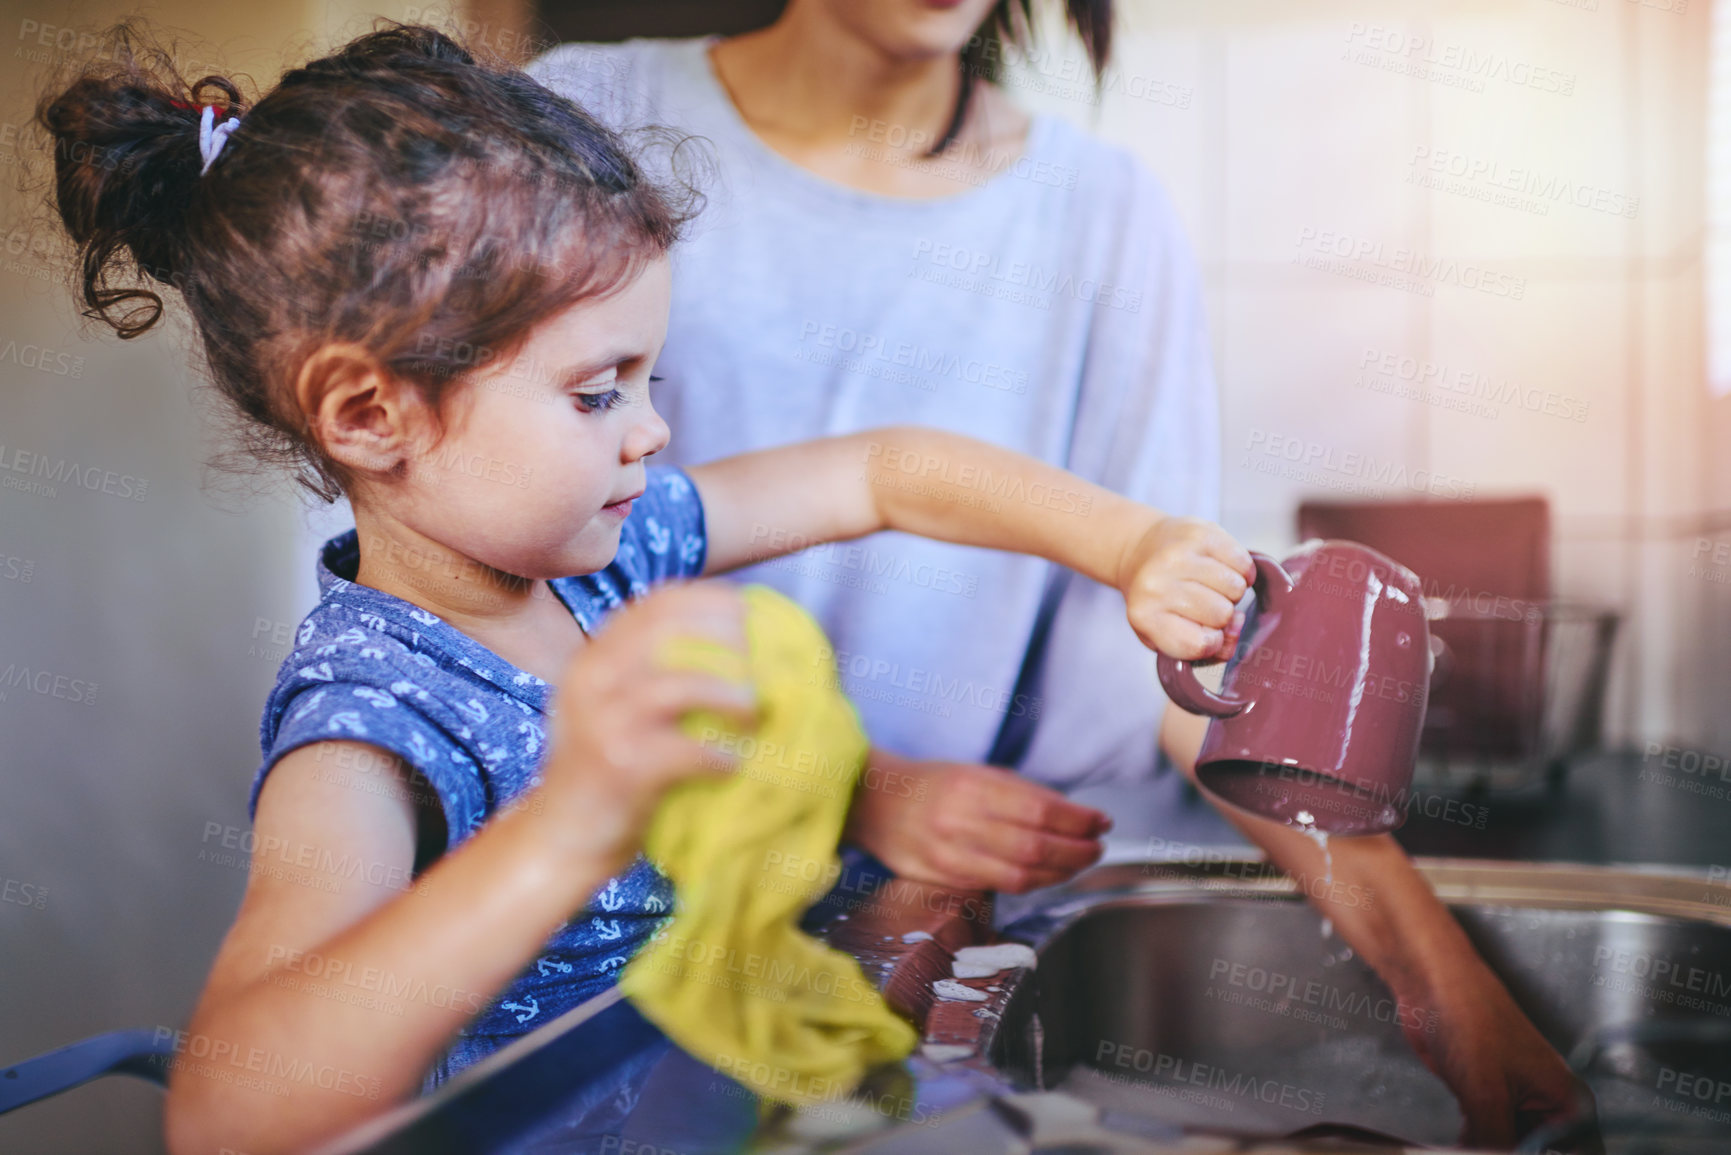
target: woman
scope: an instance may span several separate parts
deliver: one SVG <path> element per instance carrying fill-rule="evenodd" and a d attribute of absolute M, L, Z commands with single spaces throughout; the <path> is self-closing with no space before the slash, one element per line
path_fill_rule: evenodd
<path fill-rule="evenodd" d="M 620 128 L 659 123 L 707 138 L 719 163 L 708 210 L 674 260 L 673 305 L 657 400 L 679 434 L 668 456 L 688 464 L 764 446 L 901 422 L 938 426 L 997 441 L 1171 513 L 1217 518 L 1219 418 L 1196 269 L 1173 210 L 1155 178 L 1130 155 L 1048 116 L 1024 114 L 989 77 L 1005 40 L 1025 40 L 1027 0 L 792 0 L 773 25 L 741 36 L 563 45 L 531 64 L 529 72 Z M 1064 800 L 1062 789 L 1153 774 L 1156 740 L 1188 772 L 1201 739 L 1201 721 L 1164 708 L 1150 654 L 1125 627 L 1122 598 L 1038 561 L 884 534 L 852 547 L 818 549 L 744 572 L 805 603 L 835 640 L 845 684 L 872 739 L 881 788 L 862 792 L 847 834 L 901 875 L 947 885 L 1021 891 L 1062 881 L 1099 858 L 1107 816 Z M 1468 1142 L 1508 1145 L 1533 1119 L 1569 1111 L 1576 1086 L 1560 1059 L 1527 1022 L 1391 837 L 1335 842 L 1333 879 L 1375 889 L 1374 906 L 1316 902 L 1406 1004 L 1409 1039 L 1461 1098 Z M 1309 879 L 1324 874 L 1321 850 L 1289 829 L 1236 814 L 1227 816 L 1283 868 Z M 1111 0 L 1067 0 L 1097 75 L 1109 60 Z M 978 499 L 1072 508 L 1077 495 L 1024 489 L 1016 478 L 974 478 Z M 907 486 L 950 469 L 942 460 L 896 461 Z M 788 546 L 786 526 L 754 526 L 767 556 Z"/>

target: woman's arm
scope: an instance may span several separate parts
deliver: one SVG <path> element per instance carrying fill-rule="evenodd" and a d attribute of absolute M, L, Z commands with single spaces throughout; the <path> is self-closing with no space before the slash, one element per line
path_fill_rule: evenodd
<path fill-rule="evenodd" d="M 1231 638 L 1235 607 L 1254 571 L 1248 553 L 1222 530 L 1208 523 L 1169 516 L 1030 457 L 961 435 L 921 427 L 897 426 L 744 454 L 688 469 L 703 499 L 709 544 L 705 573 L 721 572 L 830 541 L 847 540 L 889 528 L 945 541 L 1041 556 L 1126 593 L 1131 624 L 1151 647 L 1178 657 L 1199 658 L 1219 653 Z"/>
<path fill-rule="evenodd" d="M 1461 1139 L 1465 1146 L 1507 1149 L 1541 1120 L 1572 1115 L 1581 1089 L 1562 1059 L 1529 1022 L 1392 835 L 1331 838 L 1328 864 L 1319 845 L 1294 829 L 1216 802 L 1223 815 L 1297 883 L 1313 904 L 1334 923 L 1336 931 L 1385 982 L 1399 1002 L 1398 1019 L 1407 1041 L 1458 1097 L 1465 1120 Z M 1161 746 L 1191 780 L 1208 720 L 1169 705 L 1162 725 Z"/>

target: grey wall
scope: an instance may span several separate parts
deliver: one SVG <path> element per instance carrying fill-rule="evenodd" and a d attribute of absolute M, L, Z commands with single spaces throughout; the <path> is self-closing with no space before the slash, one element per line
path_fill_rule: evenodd
<path fill-rule="evenodd" d="M 246 827 L 245 791 L 258 760 L 257 720 L 284 650 L 270 644 L 271 623 L 296 621 L 312 603 L 300 511 L 286 493 L 249 499 L 207 486 L 203 466 L 215 445 L 180 326 L 125 343 L 80 321 L 40 206 L 42 189 L 20 192 L 13 177 L 40 159 L 23 137 L 35 86 L 76 36 L 102 28 L 120 12 L 118 5 L 0 4 L 0 303 L 0 816 L 0 1065 L 115 1027 L 183 1025 L 245 882 L 245 857 L 222 843 Z M 0 1119 L 0 1151 L 157 1151 L 160 1092 L 135 1080 L 111 1080 Z M 155 9 L 165 27 L 194 27 L 218 47 L 206 53 L 269 77 L 289 40 L 352 26 L 349 10 L 323 4 L 260 6 L 240 15 L 179 1 Z"/>

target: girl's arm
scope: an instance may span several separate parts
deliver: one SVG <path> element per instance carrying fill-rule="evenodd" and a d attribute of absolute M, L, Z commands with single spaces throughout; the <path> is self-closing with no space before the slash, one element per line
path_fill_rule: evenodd
<path fill-rule="evenodd" d="M 964 436 L 918 427 L 892 427 L 735 456 L 688 470 L 703 499 L 709 544 L 705 570 L 713 572 L 891 528 L 943 540 L 1044 556 L 1125 593 L 1129 622 L 1148 646 L 1185 658 L 1230 655 L 1241 620 L 1233 611 L 1253 572 L 1249 555 L 1219 527 L 1192 519 L 1172 518 L 1034 459 Z M 874 767 L 894 769 L 899 790 L 861 789 L 850 812 L 846 834 L 902 875 L 949 886 L 1023 891 L 1065 879 L 1099 858 L 1108 816 L 1004 770 L 967 764 L 909 761 L 874 749 Z"/>
<path fill-rule="evenodd" d="M 335 780 L 329 767 L 354 764 L 354 755 L 395 766 L 396 758 L 364 744 L 326 741 L 296 749 L 277 762 L 261 791 L 255 822 L 255 860 L 242 908 L 224 943 L 172 1065 L 165 1128 L 175 1155 L 236 1150 L 257 1154 L 308 1149 L 414 1095 L 427 1069 L 469 1017 L 484 1009 L 603 881 L 629 862 L 660 793 L 683 776 L 724 770 L 729 760 L 687 738 L 676 725 L 687 710 L 711 708 L 750 724 L 750 690 L 705 675 L 660 670 L 653 664 L 657 643 L 670 635 L 704 637 L 739 651 L 744 645 L 742 604 L 735 593 L 714 583 L 661 590 L 615 612 L 594 640 L 577 653 L 560 684 L 541 783 L 410 883 L 418 823 L 407 771 L 398 770 L 394 791 L 359 790 Z"/>
<path fill-rule="evenodd" d="M 577 814 L 550 814 L 536 802 L 497 818 L 404 889 L 414 861 L 416 815 L 406 771 L 397 770 L 393 791 L 375 793 L 336 783 L 328 769 L 366 759 L 375 765 L 398 761 L 386 752 L 354 743 L 328 742 L 298 748 L 278 762 L 262 790 L 255 822 L 255 863 L 238 917 L 225 940 L 172 1066 L 165 1124 L 174 1152 L 301 1150 L 413 1095 L 434 1058 L 469 1017 L 485 1007 L 549 935 L 617 868 L 620 848 Z M 332 871 L 335 863 L 359 863 L 358 871 Z"/>
<path fill-rule="evenodd" d="M 822 544 L 891 529 L 941 540 L 1042 556 L 1125 593 L 1132 626 L 1150 647 L 1183 658 L 1213 657 L 1233 641 L 1234 607 L 1255 574 L 1248 553 L 1217 526 L 1167 515 L 1037 460 L 969 437 L 926 428 L 897 426 L 744 454 L 688 469 L 703 499 L 708 537 L 707 574 Z"/>

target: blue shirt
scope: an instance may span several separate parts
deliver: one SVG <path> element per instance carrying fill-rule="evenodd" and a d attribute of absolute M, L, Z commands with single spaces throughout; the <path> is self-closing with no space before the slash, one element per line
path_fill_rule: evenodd
<path fill-rule="evenodd" d="M 546 709 L 556 687 L 510 664 L 437 616 L 407 601 L 353 581 L 360 557 L 356 530 L 347 531 L 324 544 L 316 567 L 322 598 L 301 624 L 266 705 L 259 730 L 263 760 L 253 782 L 248 813 L 254 812 L 264 779 L 280 757 L 301 746 L 331 739 L 367 743 L 402 757 L 426 779 L 444 815 L 449 850 L 471 837 L 494 812 L 540 781 L 538 767 L 547 742 Z M 531 964 L 494 1000 L 457 993 L 480 1010 L 428 1080 L 437 1081 L 604 990 L 672 910 L 672 885 L 640 855 L 629 869 L 600 886 L 589 904 L 555 932 Z M 598 573 L 552 580 L 549 585 L 586 632 L 594 629 L 609 611 L 665 580 L 698 575 L 707 553 L 703 511 L 695 488 L 681 469 L 651 465 L 644 492 L 623 524 L 614 561 Z M 440 993 L 386 989 L 368 991 L 386 1003 Z M 330 772 L 366 789 L 366 770 L 333 763 Z"/>

